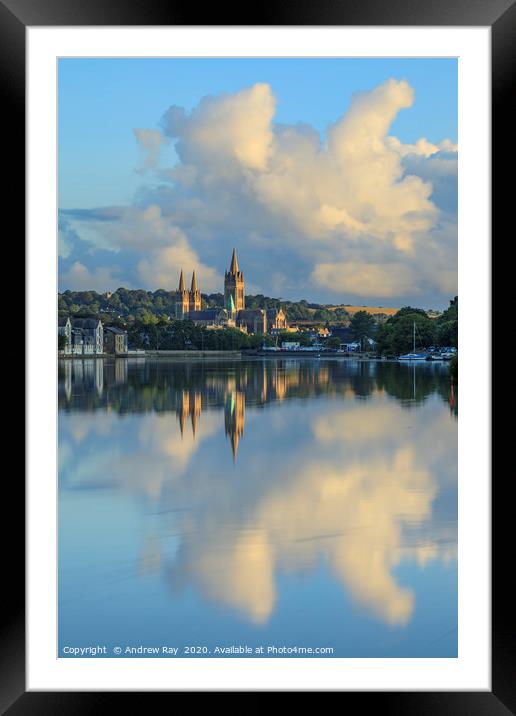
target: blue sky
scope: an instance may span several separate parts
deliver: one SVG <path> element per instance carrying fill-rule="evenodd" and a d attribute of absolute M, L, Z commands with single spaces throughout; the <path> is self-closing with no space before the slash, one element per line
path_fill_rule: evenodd
<path fill-rule="evenodd" d="M 175 289 L 177 262 L 197 263 L 207 291 L 215 290 L 233 244 L 237 246 L 250 291 L 296 299 L 363 304 L 444 306 L 453 292 L 456 255 L 457 63 L 452 59 L 149 59 L 64 59 L 59 62 L 59 126 L 60 288 L 104 290 L 119 286 Z M 162 119 L 171 105 L 181 110 Z"/>

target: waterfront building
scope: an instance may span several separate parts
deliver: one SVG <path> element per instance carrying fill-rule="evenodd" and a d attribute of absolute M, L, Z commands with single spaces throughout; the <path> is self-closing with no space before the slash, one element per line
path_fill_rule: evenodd
<path fill-rule="evenodd" d="M 104 348 L 106 353 L 117 355 L 126 355 L 128 350 L 128 339 L 127 332 L 119 328 L 112 326 L 107 326 L 104 332 Z"/>
<path fill-rule="evenodd" d="M 64 349 L 61 351 L 65 354 L 72 354 L 72 324 L 70 318 L 66 317 L 67 318 L 58 318 L 58 335 L 63 335 L 66 339 L 66 343 Z"/>
<path fill-rule="evenodd" d="M 72 321 L 72 351 L 74 354 L 93 355 L 102 355 L 104 351 L 103 323 L 98 319 L 89 318 L 87 319 L 78 319 L 74 318 Z"/>

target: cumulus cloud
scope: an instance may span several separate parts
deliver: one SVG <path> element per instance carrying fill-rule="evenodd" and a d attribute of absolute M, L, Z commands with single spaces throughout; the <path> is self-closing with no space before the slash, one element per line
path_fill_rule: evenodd
<path fill-rule="evenodd" d="M 159 130 L 134 128 L 133 131 L 142 153 L 142 166 L 143 170 L 153 169 L 157 167 L 160 151 L 162 146 L 168 143 L 167 140 Z"/>
<path fill-rule="evenodd" d="M 162 121 L 163 128 L 168 136 L 179 139 L 176 149 L 183 162 L 215 163 L 232 158 L 245 167 L 264 170 L 270 153 L 273 136 L 271 124 L 275 109 L 275 99 L 270 85 L 260 83 L 231 95 L 225 93 L 215 97 L 206 96 L 188 116 L 182 108 L 172 106 L 166 113 Z"/>
<path fill-rule="evenodd" d="M 171 277 L 175 276 L 178 267 L 185 268 L 189 273 L 195 269 L 198 281 L 205 292 L 214 292 L 220 290 L 223 279 L 214 269 L 202 263 L 188 244 L 183 236 L 177 243 L 153 254 L 150 259 L 144 258 L 138 263 L 138 272 L 142 279 L 143 284 L 155 288 L 170 286 Z"/>
<path fill-rule="evenodd" d="M 112 251 L 131 250 L 137 257 L 136 272 L 141 285 L 153 290 L 160 288 L 175 289 L 178 279 L 178 272 L 182 267 L 186 272 L 195 270 L 205 292 L 219 289 L 223 279 L 213 268 L 203 263 L 198 254 L 189 244 L 186 234 L 163 215 L 158 205 L 151 205 L 142 209 L 134 207 L 120 210 L 115 221 L 111 222 L 81 219 L 81 214 L 75 221 L 81 235 L 87 235 L 92 243 L 99 247 L 109 247 Z M 69 271 L 61 277 L 61 283 L 73 284 L 82 287 L 88 278 L 83 265 L 76 262 Z M 103 274 L 102 279 L 106 278 L 109 274 Z"/>
<path fill-rule="evenodd" d="M 435 144 L 424 138 L 407 145 L 389 133 L 398 112 L 410 109 L 416 99 L 414 90 L 407 82 L 391 79 L 371 91 L 355 93 L 348 110 L 321 134 L 308 125 L 282 125 L 274 122 L 276 99 L 269 84 L 259 83 L 234 93 L 205 97 L 190 111 L 172 105 L 162 117 L 160 130 L 133 130 L 144 153 L 143 166 L 154 171 L 155 182 L 142 187 L 133 206 L 119 210 L 116 221 L 83 221 L 79 234 L 97 246 L 135 250 L 138 274 L 147 288 L 163 282 L 163 287 L 172 288 L 170 275 L 183 263 L 193 262 L 206 283 L 202 290 L 221 290 L 221 276 L 233 244 L 238 246 L 256 290 L 273 294 L 280 275 L 289 275 L 288 291 L 294 299 L 303 297 L 309 280 L 315 293 L 349 302 L 353 296 L 401 298 L 410 295 L 441 296 L 444 303 L 456 289 L 456 217 L 457 147 L 447 138 Z M 173 166 L 157 168 L 160 149 L 168 141 L 174 142 L 177 161 Z"/>
<path fill-rule="evenodd" d="M 75 261 L 67 272 L 60 273 L 60 282 L 64 285 L 74 286 L 74 290 L 93 290 L 102 293 L 113 288 L 119 279 L 115 276 L 119 273 L 116 268 L 106 267 L 99 267 L 91 271 L 80 261 Z"/>
<path fill-rule="evenodd" d="M 403 263 L 386 263 L 380 264 L 351 261 L 349 262 L 327 263 L 318 264 L 312 275 L 312 279 L 316 284 L 325 285 L 332 285 L 334 291 L 338 291 L 344 294 L 349 293 L 365 297 L 373 295 L 389 298 L 410 293 L 416 293 L 420 290 L 416 282 L 413 272 Z"/>
<path fill-rule="evenodd" d="M 386 140 L 388 147 L 396 152 L 401 156 L 406 156 L 412 154 L 425 157 L 429 157 L 439 152 L 449 152 L 456 153 L 458 150 L 458 145 L 453 143 L 448 139 L 444 140 L 437 144 L 430 143 L 425 137 L 412 144 L 403 144 L 395 137 L 387 137 Z"/>

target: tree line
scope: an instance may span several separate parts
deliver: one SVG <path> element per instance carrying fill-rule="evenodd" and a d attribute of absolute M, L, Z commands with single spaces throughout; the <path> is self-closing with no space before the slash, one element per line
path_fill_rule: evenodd
<path fill-rule="evenodd" d="M 380 353 L 390 353 L 397 355 L 411 351 L 413 347 L 414 323 L 416 327 L 416 348 L 427 348 L 432 346 L 451 347 L 458 347 L 458 297 L 454 297 L 450 302 L 449 306 L 438 318 L 429 318 L 425 311 L 408 306 L 401 309 L 394 315 L 379 326 L 376 336 L 376 350 Z"/>
<path fill-rule="evenodd" d="M 159 289 L 153 292 L 142 289 L 133 290 L 119 287 L 116 291 L 99 294 L 95 291 L 74 291 L 68 290 L 58 294 L 58 308 L 60 315 L 71 317 L 86 314 L 109 319 L 122 319 L 127 322 L 144 321 L 151 316 L 158 318 L 171 317 L 175 316 L 176 292 Z M 293 301 L 258 294 L 254 295 L 246 295 L 246 309 L 275 309 L 283 308 L 289 322 L 304 321 L 324 322 L 328 321 L 349 322 L 349 315 L 345 308 L 312 303 L 305 300 Z M 224 295 L 220 293 L 201 294 L 203 309 L 224 307 Z"/>
<path fill-rule="evenodd" d="M 127 329 L 130 347 L 167 350 L 201 349 L 210 350 L 241 350 L 276 344 L 276 337 L 245 334 L 235 329 L 209 330 L 190 321 L 174 320 L 176 292 L 162 290 L 152 291 L 119 288 L 115 292 L 100 294 L 94 291 L 66 291 L 58 295 L 58 310 L 60 316 L 100 318 L 105 325 L 112 325 Z M 283 308 L 290 323 L 303 320 L 321 324 L 341 323 L 349 326 L 351 336 L 365 349 L 369 348 L 366 338 L 373 338 L 376 343 L 375 349 L 377 353 L 398 355 L 412 350 L 414 325 L 416 324 L 417 348 L 435 346 L 458 346 L 458 298 L 454 297 L 445 311 L 436 318 L 430 318 L 424 310 L 407 305 L 386 320 L 380 321 L 366 311 L 357 311 L 351 318 L 344 308 L 334 308 L 302 300 L 298 302 L 286 301 L 260 294 L 246 296 L 246 307 L 252 309 Z M 202 294 L 202 308 L 222 307 L 224 303 L 223 293 Z M 283 340 L 299 341 L 302 345 L 310 345 L 311 339 L 306 333 L 279 335 L 278 344 Z M 327 348 L 339 348 L 340 338 L 330 337 L 325 341 Z"/>

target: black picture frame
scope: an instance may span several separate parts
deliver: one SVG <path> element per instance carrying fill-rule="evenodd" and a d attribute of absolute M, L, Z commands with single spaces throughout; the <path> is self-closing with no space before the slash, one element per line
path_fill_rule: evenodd
<path fill-rule="evenodd" d="M 498 268 L 491 295 L 492 306 L 510 305 L 509 262 L 497 262 L 506 236 L 514 235 L 513 221 L 509 214 L 514 203 L 514 179 L 504 179 L 504 170 L 513 170 L 515 155 L 513 136 L 516 128 L 516 85 L 514 81 L 516 62 L 516 0 L 395 0 L 363 0 L 359 3 L 329 0 L 285 0 L 274 5 L 253 5 L 250 15 L 216 4 L 204 6 L 201 12 L 191 2 L 155 0 L 88 0 L 0 0 L 0 82 L 3 100 L 4 150 L 12 154 L 11 160 L 6 160 L 10 178 L 6 206 L 15 217 L 15 235 L 19 246 L 23 246 L 25 206 L 25 35 L 27 26 L 134 25 L 246 25 L 490 26 L 492 42 L 492 235 L 498 237 L 492 249 L 492 261 Z M 348 707 L 357 696 L 362 700 L 361 705 L 398 714 L 459 714 L 496 716 L 516 712 L 516 649 L 514 639 L 514 612 L 511 588 L 512 503 L 509 494 L 512 472 L 509 463 L 492 479 L 492 691 L 442 692 L 343 692 L 338 694 Z M 63 714 L 102 713 L 115 706 L 114 700 L 124 696 L 130 698 L 130 713 L 137 713 L 149 707 L 148 698 L 171 696 L 149 692 L 113 693 L 25 692 L 25 539 L 24 534 L 25 506 L 24 484 L 17 467 L 3 474 L 8 483 L 4 514 L 10 512 L 15 521 L 3 545 L 9 564 L 4 569 L 4 603 L 0 653 L 0 709 L 12 715 L 42 713 Z M 502 454 L 512 424 L 506 420 L 492 434 L 492 455 Z M 496 415 L 506 388 L 502 381 L 502 371 L 494 371 L 492 381 L 492 416 Z M 510 315 L 506 313 L 503 325 L 500 310 L 492 311 L 492 335 L 511 333 Z M 489 327 L 479 326 L 479 340 L 490 340 Z M 21 403 L 18 387 L 15 402 Z"/>

